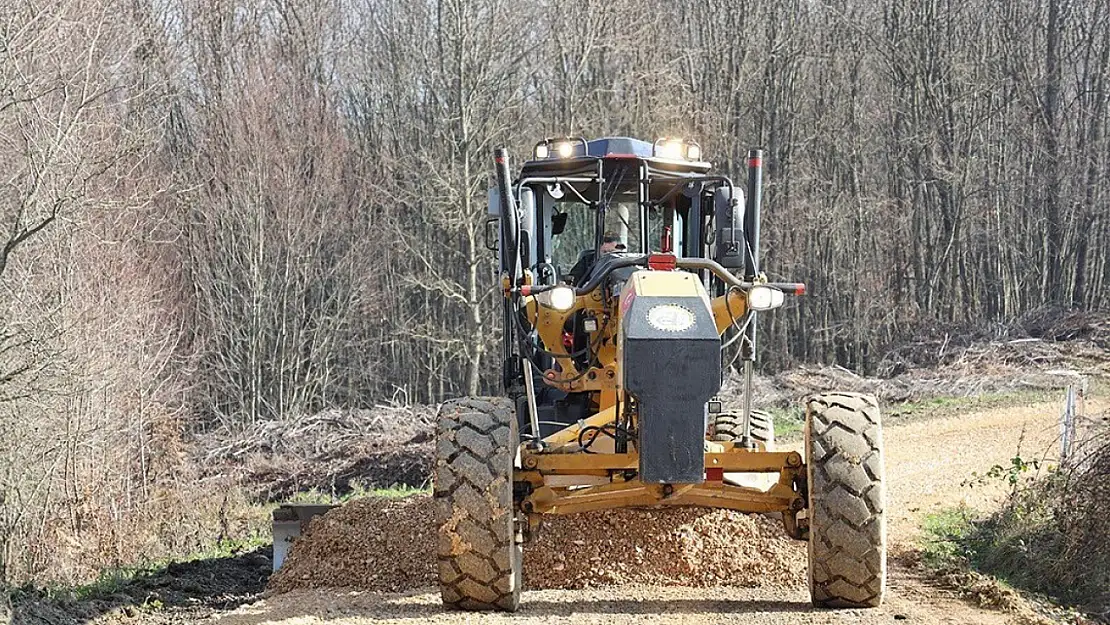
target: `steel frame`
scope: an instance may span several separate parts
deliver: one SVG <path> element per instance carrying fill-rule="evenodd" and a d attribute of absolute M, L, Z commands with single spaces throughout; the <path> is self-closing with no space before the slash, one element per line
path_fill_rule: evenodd
<path fill-rule="evenodd" d="M 552 514 L 559 515 L 626 507 L 692 506 L 727 509 L 750 513 L 781 513 L 787 533 L 796 538 L 805 538 L 805 522 L 796 515 L 806 507 L 805 497 L 806 467 L 799 452 L 751 450 L 725 443 L 707 442 L 707 450 L 704 455 L 707 478 L 702 484 L 662 484 L 644 483 L 635 476 L 640 463 L 638 453 L 557 453 L 521 449 L 520 468 L 515 471 L 514 482 L 528 485 L 521 494 L 519 505 L 528 518 L 529 527 L 537 526 L 542 515 Z M 778 480 L 766 490 L 731 483 L 728 475 L 738 473 L 778 474 Z M 568 433 L 559 438 L 570 438 Z"/>

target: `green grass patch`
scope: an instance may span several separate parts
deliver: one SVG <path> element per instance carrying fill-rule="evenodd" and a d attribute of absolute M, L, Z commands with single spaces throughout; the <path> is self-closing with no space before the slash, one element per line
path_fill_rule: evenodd
<path fill-rule="evenodd" d="M 773 419 L 776 440 L 788 440 L 800 438 L 804 429 L 805 419 L 804 407 L 792 405 L 784 408 L 772 408 L 767 410 Z"/>
<path fill-rule="evenodd" d="M 168 566 L 169 562 L 159 564 L 155 563 L 140 564 L 134 566 L 116 567 L 102 571 L 95 581 L 90 583 L 70 588 L 58 587 L 49 587 L 45 589 L 47 596 L 56 600 L 60 599 L 82 601 L 102 599 L 119 593 L 136 578 L 154 574 Z"/>
<path fill-rule="evenodd" d="M 921 552 L 924 563 L 934 570 L 944 570 L 971 565 L 975 562 L 978 531 L 974 520 L 980 517 L 973 509 L 962 507 L 944 510 L 926 515 L 922 521 L 923 534 L 921 541 Z"/>
<path fill-rule="evenodd" d="M 947 397 L 943 396 L 892 404 L 885 411 L 892 417 L 912 416 L 917 417 L 934 417 L 953 416 L 973 410 L 985 410 L 1052 401 L 1063 395 L 1061 390 L 1041 390 L 1016 391 L 1008 393 L 990 393 L 973 396 Z"/>
<path fill-rule="evenodd" d="M 418 488 L 405 485 L 395 485 L 388 488 L 373 489 L 369 491 L 371 496 L 398 499 L 418 495 L 425 495 L 431 493 L 431 487 L 424 487 Z"/>
<path fill-rule="evenodd" d="M 925 563 L 935 569 L 964 568 L 969 566 L 987 571 L 1007 580 L 1012 579 L 1019 566 L 1001 561 L 999 557 L 1010 549 L 1009 543 L 1015 532 L 1021 533 L 1042 526 L 1048 519 L 1044 516 L 1045 506 L 1035 504 L 1043 497 L 1045 488 L 1051 485 L 1056 477 L 1053 473 L 1040 474 L 1041 464 L 1036 460 L 1026 460 L 1018 453 L 1005 465 L 995 465 L 982 475 L 975 473 L 963 486 L 974 488 L 992 484 L 1004 485 L 1010 492 L 1007 501 L 1000 510 L 988 516 L 965 506 L 951 508 L 928 514 L 922 520 L 922 556 Z M 1030 535 L 1023 535 L 1017 542 L 1028 539 Z"/>

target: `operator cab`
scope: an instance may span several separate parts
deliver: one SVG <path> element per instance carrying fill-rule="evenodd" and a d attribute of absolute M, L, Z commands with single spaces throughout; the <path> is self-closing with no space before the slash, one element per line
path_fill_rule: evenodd
<path fill-rule="evenodd" d="M 588 141 L 581 139 L 548 139 L 534 146 L 533 158 L 524 164 L 516 184 L 523 227 L 522 247 L 527 242 L 526 263 L 540 284 L 583 284 L 599 261 L 603 263 L 606 258 L 661 252 L 685 256 L 704 257 L 704 241 L 697 222 L 707 214 L 701 196 L 720 184 L 703 184 L 711 164 L 700 161 L 701 149 L 695 142 L 663 139 L 654 143 L 618 136 Z M 490 215 L 500 214 L 493 189 L 490 198 Z"/>
<path fill-rule="evenodd" d="M 736 208 L 743 205 L 743 189 L 734 188 L 727 178 L 708 174 L 712 165 L 701 160 L 701 146 L 691 141 L 663 139 L 654 143 L 623 137 L 588 140 L 577 138 L 547 139 L 535 145 L 531 159 L 523 164 L 519 178 L 511 183 L 519 213 L 520 268 L 538 286 L 569 285 L 580 288 L 604 276 L 600 291 L 615 302 L 623 285 L 639 267 L 630 265 L 613 268 L 628 259 L 653 254 L 671 254 L 678 258 L 711 258 L 728 268 L 744 267 L 738 246 L 726 247 L 714 242 L 737 241 L 741 218 Z M 556 368 L 550 355 L 537 348 L 532 355 L 520 354 L 506 332 L 505 357 L 505 386 L 519 385 L 523 375 L 521 357 L 532 365 L 542 436 L 585 417 L 597 408 L 589 393 L 568 393 L 546 386 L 538 373 Z M 599 321 L 576 312 L 563 327 L 563 344 L 581 372 L 597 365 L 596 352 L 605 347 L 590 341 Z M 719 295 L 725 290 L 707 270 L 698 274 L 710 294 Z M 499 217 L 501 204 L 497 189 L 490 189 L 490 215 Z M 506 308 L 503 317 L 507 327 L 528 325 L 526 319 L 513 320 L 514 312 Z M 713 226 L 732 228 L 722 237 L 713 237 Z M 501 271 L 510 270 L 501 249 Z"/>

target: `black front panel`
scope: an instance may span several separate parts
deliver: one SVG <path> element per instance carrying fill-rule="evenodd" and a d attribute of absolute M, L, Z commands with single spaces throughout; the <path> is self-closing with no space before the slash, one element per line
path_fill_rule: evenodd
<path fill-rule="evenodd" d="M 720 340 L 708 306 L 701 297 L 640 297 L 635 298 L 623 318 L 623 365 L 625 388 L 638 399 L 639 415 L 638 449 L 640 456 L 640 477 L 645 483 L 700 483 L 704 481 L 704 464 L 705 404 L 720 388 Z"/>

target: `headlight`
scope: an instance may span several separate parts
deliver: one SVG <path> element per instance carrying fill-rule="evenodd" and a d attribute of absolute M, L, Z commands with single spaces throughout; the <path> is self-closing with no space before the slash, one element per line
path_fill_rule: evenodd
<path fill-rule="evenodd" d="M 560 286 L 540 294 L 536 297 L 540 303 L 560 311 L 567 311 L 573 308 L 576 302 L 576 297 L 574 289 L 566 286 Z"/>
<path fill-rule="evenodd" d="M 778 289 L 772 287 L 761 285 L 755 285 L 748 292 L 748 307 L 757 311 L 761 311 L 770 310 L 781 306 L 784 301 L 784 293 Z"/>
<path fill-rule="evenodd" d="M 534 157 L 536 160 L 540 160 L 548 158 L 549 154 L 549 146 L 545 143 L 540 143 L 535 146 L 534 151 Z"/>
<path fill-rule="evenodd" d="M 687 156 L 688 160 L 693 161 L 700 161 L 701 157 L 701 148 L 696 144 L 689 144 L 687 147 Z"/>
<path fill-rule="evenodd" d="M 556 149 L 558 153 L 561 158 L 570 158 L 574 153 L 574 144 L 570 142 L 562 142 L 556 145 Z"/>

